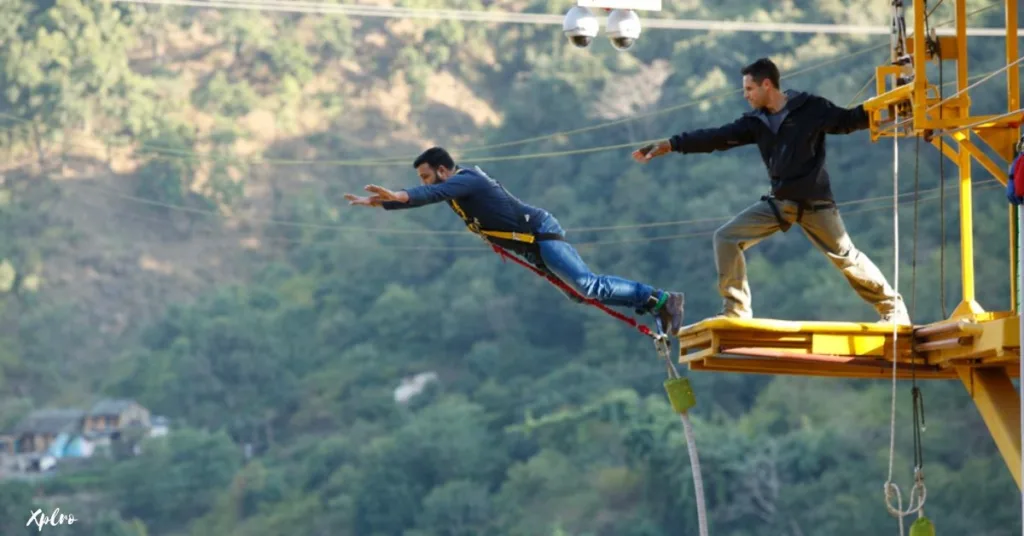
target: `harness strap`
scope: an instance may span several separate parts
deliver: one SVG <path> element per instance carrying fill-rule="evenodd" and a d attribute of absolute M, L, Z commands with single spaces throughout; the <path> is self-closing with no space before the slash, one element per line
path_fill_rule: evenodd
<path fill-rule="evenodd" d="M 503 231 L 478 230 L 477 233 L 485 236 L 502 239 L 532 244 L 537 242 L 554 240 L 563 241 L 565 240 L 564 236 L 556 233 L 523 233 Z"/>
<path fill-rule="evenodd" d="M 481 229 L 477 223 L 471 220 L 455 199 L 447 200 L 448 204 L 465 223 L 470 232 L 486 237 L 529 244 L 534 244 L 541 241 L 559 240 L 564 242 L 565 238 L 561 234 L 553 233 L 524 233 L 512 231 L 503 231 L 487 230 Z"/>
<path fill-rule="evenodd" d="M 510 259 L 517 263 L 531 270 L 537 275 L 545 278 L 552 284 L 573 296 L 579 302 L 588 304 L 594 306 L 617 319 L 635 328 L 642 334 L 653 338 L 656 336 L 649 327 L 639 323 L 634 319 L 610 309 L 601 303 L 593 299 L 587 299 L 574 289 L 550 273 L 541 270 L 515 257 L 499 246 L 492 244 L 491 247 L 503 260 Z"/>
<path fill-rule="evenodd" d="M 787 232 L 792 225 L 784 219 L 773 197 L 769 195 L 761 196 L 761 200 L 767 202 L 773 213 L 777 221 L 782 232 Z"/>
<path fill-rule="evenodd" d="M 797 216 L 794 223 L 799 223 L 802 219 L 804 211 L 814 212 L 831 208 L 835 208 L 836 204 L 832 201 L 824 201 L 812 203 L 802 200 L 796 200 L 797 206 Z M 761 196 L 761 200 L 767 202 L 773 213 L 777 221 L 782 232 L 787 232 L 790 228 L 792 224 L 786 221 L 782 216 L 781 212 L 776 203 L 776 198 L 770 195 Z"/>

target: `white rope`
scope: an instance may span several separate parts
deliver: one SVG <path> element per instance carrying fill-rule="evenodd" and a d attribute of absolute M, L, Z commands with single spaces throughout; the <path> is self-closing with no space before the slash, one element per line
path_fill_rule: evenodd
<path fill-rule="evenodd" d="M 699 536 L 708 536 L 708 532 L 705 501 L 702 477 L 694 433 L 687 412 L 679 413 L 683 427 L 688 449 L 695 492 L 695 499 L 697 506 Z M 680 377 L 679 373 L 672 361 L 670 353 L 670 348 L 667 337 L 660 328 L 661 334 L 654 338 L 654 343 L 659 356 L 666 361 L 667 374 L 670 379 L 676 379 Z M 660 327 L 661 323 L 657 321 Z"/>
<path fill-rule="evenodd" d="M 886 496 L 887 505 L 891 513 L 892 508 L 889 504 L 892 482 L 895 445 L 896 391 L 898 353 L 897 339 L 898 327 L 893 317 L 892 389 L 891 396 L 890 442 L 888 465 L 888 473 L 884 489 Z M 898 212 L 898 185 L 899 157 L 898 142 L 899 138 L 898 132 L 893 135 L 893 193 L 894 197 L 893 212 L 894 274 L 893 284 L 894 294 L 898 296 L 899 284 L 899 253 Z M 902 16 L 902 0 L 891 0 L 891 19 L 892 29 L 890 43 L 890 61 L 895 63 L 904 35 L 900 27 Z M 901 518 L 899 535 L 903 534 Z M 893 80 L 894 86 L 896 81 L 894 75 Z"/>
<path fill-rule="evenodd" d="M 904 512 L 902 504 L 902 495 L 898 486 L 892 481 L 895 449 L 898 349 L 898 331 L 899 325 L 893 317 L 892 350 L 892 377 L 891 400 L 890 439 L 887 479 L 883 487 L 887 509 L 891 515 L 898 518 L 899 536 L 904 536 L 904 527 L 903 518 L 917 512 L 919 516 L 923 515 L 923 507 L 926 496 L 926 490 L 923 479 L 923 474 L 918 466 L 914 468 L 915 479 L 908 502 L 908 509 Z M 899 163 L 898 136 L 894 136 L 893 140 L 894 146 L 893 203 L 894 259 L 894 276 L 893 285 L 895 294 L 899 295 L 899 258 L 898 183 Z M 892 504 L 894 497 L 897 504 Z"/>
<path fill-rule="evenodd" d="M 894 320 L 893 326 L 892 380 L 891 399 L 890 440 L 887 478 L 884 487 L 887 509 L 893 514 L 893 508 L 890 501 L 894 493 L 897 499 L 897 515 L 902 509 L 902 501 L 899 489 L 892 481 L 895 446 L 895 429 L 896 413 L 898 348 L 897 344 L 898 326 Z M 894 279 L 893 283 L 894 291 L 898 296 L 899 283 L 898 285 L 899 262 L 898 205 L 894 199 L 893 212 L 894 224 Z M 893 136 L 894 158 L 894 176 L 893 181 L 894 195 L 898 195 L 898 177 L 899 165 L 898 136 Z M 899 522 L 899 535 L 903 536 L 903 516 L 898 514 Z"/>
<path fill-rule="evenodd" d="M 708 536 L 708 531 L 705 507 L 705 502 L 701 471 L 698 456 L 695 438 L 687 412 L 680 415 L 686 437 L 691 465 L 697 505 L 699 532 L 699 536 Z"/>

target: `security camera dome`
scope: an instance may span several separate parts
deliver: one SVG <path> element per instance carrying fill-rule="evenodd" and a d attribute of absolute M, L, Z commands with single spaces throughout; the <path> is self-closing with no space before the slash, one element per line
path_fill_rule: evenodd
<path fill-rule="evenodd" d="M 633 45 L 639 37 L 641 32 L 641 24 L 640 19 L 636 13 L 632 10 L 625 10 L 615 9 L 609 15 L 607 21 L 607 32 L 613 47 L 619 50 L 625 50 L 633 46 Z"/>
<path fill-rule="evenodd" d="M 611 37 L 610 40 L 613 46 L 614 47 L 619 50 L 625 50 L 630 48 L 634 44 L 636 40 L 631 38 L 625 37 Z"/>
<path fill-rule="evenodd" d="M 569 40 L 574 46 L 581 48 L 585 48 L 589 46 L 592 42 L 594 38 L 590 36 L 582 35 L 569 35 Z"/>
<path fill-rule="evenodd" d="M 600 25 L 598 19 L 587 7 L 574 6 L 566 15 L 563 21 L 563 32 L 574 46 L 584 48 L 590 45 L 598 33 Z"/>

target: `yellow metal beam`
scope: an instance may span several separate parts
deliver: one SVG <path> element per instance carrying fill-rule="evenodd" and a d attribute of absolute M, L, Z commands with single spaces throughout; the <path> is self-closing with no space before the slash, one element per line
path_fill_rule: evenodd
<path fill-rule="evenodd" d="M 957 82 L 958 92 L 964 91 L 968 84 L 968 71 L 967 36 L 966 32 L 967 26 L 967 19 L 966 0 L 955 0 L 955 33 L 958 45 L 956 62 L 957 70 Z M 967 111 L 965 107 L 964 112 Z"/>
<path fill-rule="evenodd" d="M 879 81 L 877 82 L 883 91 L 876 96 L 868 99 L 863 104 L 866 112 L 874 112 L 883 110 L 897 103 L 905 101 L 912 97 L 914 85 L 904 85 L 888 91 L 885 90 L 885 84 L 883 76 L 898 73 L 898 68 L 886 66 L 877 68 Z"/>
<path fill-rule="evenodd" d="M 1005 186 L 1006 182 L 1006 174 L 1005 167 L 1001 166 L 993 161 L 979 147 L 969 140 L 964 139 L 959 141 L 960 145 L 964 149 L 1000 182 Z"/>
<path fill-rule="evenodd" d="M 957 367 L 957 371 L 962 381 L 990 432 L 995 443 L 1019 488 L 1021 488 L 1021 437 L 1019 396 L 1006 370 L 1001 368 L 979 368 Z"/>
<path fill-rule="evenodd" d="M 913 87 L 913 128 L 918 129 L 924 128 L 922 124 L 927 119 L 924 113 L 919 113 L 918 110 L 924 110 L 927 106 L 927 74 L 926 69 L 927 65 L 925 39 L 926 34 L 925 21 L 927 17 L 924 1 L 913 1 L 913 10 L 914 30 L 912 38 L 912 50 L 919 52 L 913 58 L 913 70 L 914 74 Z"/>
<path fill-rule="evenodd" d="M 1024 112 L 1016 116 L 1009 116 L 1001 126 L 989 128 L 977 128 L 975 131 L 984 142 L 999 155 L 1001 159 L 1005 161 L 1007 165 L 1011 162 L 1014 156 L 1014 147 L 1018 139 L 1018 129 L 1011 125 L 1021 122 L 1024 118 Z"/>
<path fill-rule="evenodd" d="M 940 108 L 938 99 L 930 99 L 930 106 L 934 108 L 927 113 L 936 115 L 925 122 L 922 130 L 958 130 L 955 136 L 962 132 L 972 132 L 981 135 L 982 132 L 995 132 L 1004 131 L 1015 132 L 1016 126 L 1024 120 L 1024 111 L 1011 114 L 989 114 L 969 115 L 965 112 L 962 117 L 958 113 L 965 107 L 969 107 L 967 101 L 958 105 L 954 99 L 960 99 L 956 97 L 942 104 L 943 115 L 942 119 L 937 117 L 937 112 Z M 992 148 L 1001 146 L 998 142 Z M 1005 158 L 1009 156 L 999 153 Z"/>
<path fill-rule="evenodd" d="M 943 367 L 954 365 L 960 366 L 965 364 L 964 360 L 970 361 L 969 365 L 978 366 L 1016 361 L 1019 357 L 1020 346 L 1019 333 L 1019 318 L 1008 311 L 981 315 L 973 320 L 964 319 L 953 322 L 946 321 L 920 327 L 915 332 L 914 351 L 926 358 L 928 364 Z"/>
<path fill-rule="evenodd" d="M 783 356 L 751 357 L 763 355 L 743 352 L 737 354 L 718 354 L 703 360 L 690 362 L 689 369 L 696 371 L 725 372 L 755 374 L 823 377 L 832 378 L 890 380 L 892 376 L 891 363 L 885 362 L 840 364 L 824 361 L 817 361 L 812 358 L 804 359 L 794 359 Z M 918 380 L 952 380 L 958 377 L 953 369 L 942 370 L 932 367 L 918 366 L 914 368 L 901 364 L 897 370 L 897 378 L 902 381 L 914 378 Z"/>
<path fill-rule="evenodd" d="M 969 140 L 958 140 L 959 150 L 958 164 L 959 172 L 959 184 L 961 255 L 962 304 L 968 308 L 961 311 L 961 313 L 974 312 L 981 307 L 975 307 L 974 253 L 973 246 L 973 215 L 971 177 L 971 155 L 965 146 L 964 142 Z"/>

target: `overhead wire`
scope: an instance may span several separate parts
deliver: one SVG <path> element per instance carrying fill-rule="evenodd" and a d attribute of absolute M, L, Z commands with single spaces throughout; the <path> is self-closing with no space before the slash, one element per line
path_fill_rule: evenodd
<path fill-rule="evenodd" d="M 407 166 L 409 161 L 337 160 L 269 159 L 260 158 L 248 159 L 241 157 L 213 155 L 194 151 L 164 148 L 150 150 L 152 146 L 144 145 L 142 150 L 134 151 L 138 154 L 160 159 L 176 159 L 192 161 L 209 161 L 225 163 L 240 163 L 278 165 L 320 165 L 340 167 L 378 167 L 389 164 Z M 633 148 L 639 145 L 661 141 L 663 137 L 639 142 L 634 142 L 575 149 L 489 157 L 464 159 L 463 161 L 477 164 L 486 163 L 578 155 L 620 149 Z M 681 107 L 694 105 L 720 97 L 719 95 L 684 103 Z M 29 123 L 30 121 L 0 111 L 0 116 L 19 122 Z M 67 146 L 86 148 L 84 144 L 68 141 Z M 976 76 L 991 78 L 992 72 Z M 826 62 L 812 66 L 812 68 L 822 68 Z M 667 109 L 649 113 L 663 113 Z M 872 49 L 865 49 L 860 52 L 868 52 Z M 857 93 L 864 93 L 863 89 Z M 891 124 L 887 128 L 894 128 Z"/>
<path fill-rule="evenodd" d="M 221 239 L 214 244 L 217 250 L 236 245 L 252 239 L 257 239 L 259 243 L 241 247 L 252 249 L 262 245 L 277 246 L 294 246 L 309 245 L 319 241 L 289 238 L 280 236 L 252 235 L 241 233 L 233 240 L 226 236 L 217 236 L 224 233 L 223 229 L 216 229 L 212 227 L 204 227 L 197 229 L 190 228 L 196 223 L 209 225 L 212 222 L 203 222 L 190 222 L 189 238 L 200 237 L 211 239 Z M 371 242 L 345 242 L 345 249 L 443 252 L 476 253 L 487 252 L 487 250 L 470 246 L 446 246 L 391 244 L 385 244 L 378 241 Z M 118 216 L 118 222 L 122 219 L 166 226 L 167 218 L 152 214 L 133 212 L 121 212 Z M 73 203 L 78 204 L 100 211 L 110 212 L 110 206 L 98 202 L 86 195 L 71 197 Z"/>
<path fill-rule="evenodd" d="M 315 228 L 330 228 L 337 229 L 346 228 L 352 231 L 400 234 L 419 234 L 423 235 L 436 234 L 460 234 L 460 231 L 450 231 L 415 229 L 397 229 L 377 227 L 339 226 L 326 225 L 309 222 L 300 222 L 262 218 L 250 218 L 249 220 L 254 222 L 274 225 L 293 226 Z M 940 132 L 940 135 L 948 135 L 1021 112 L 1021 109 L 998 116 L 987 118 L 959 128 Z M 132 196 L 118 192 L 115 195 L 141 203 L 149 204 L 171 209 L 174 205 Z M 179 206 L 175 210 L 200 213 L 215 213 L 215 211 Z M 605 230 L 617 228 L 619 226 L 603 226 L 586 230 Z M 666 225 L 677 224 L 681 222 L 665 222 Z M 640 224 L 644 226 L 654 226 L 651 224 Z M 985 80 L 990 79 L 992 76 L 986 76 Z M 945 191 L 941 188 L 940 193 Z M 972 84 L 975 88 L 977 84 Z"/>
<path fill-rule="evenodd" d="M 714 230 L 690 233 L 626 239 L 614 240 L 604 240 L 574 243 L 574 245 L 583 246 L 645 242 L 653 242 L 665 240 L 671 240 L 701 236 L 709 236 L 714 233 Z M 888 208 L 888 206 L 878 205 L 876 206 L 864 207 L 844 212 L 844 216 L 848 215 L 876 211 Z M 1002 185 L 993 178 L 990 183 L 979 189 L 993 189 Z M 929 196 L 920 198 L 928 201 L 937 200 L 937 196 Z M 900 205 L 911 203 L 913 199 L 905 201 L 899 201 Z M 889 196 L 885 198 L 891 200 L 893 196 Z M 901 194 L 902 197 L 909 194 Z"/>
<path fill-rule="evenodd" d="M 338 229 L 345 228 L 352 231 L 402 234 L 461 234 L 461 231 L 451 231 L 408 229 L 393 229 L 376 226 L 372 227 L 342 226 L 318 224 L 310 222 L 299 222 L 271 219 L 249 219 L 254 222 L 274 225 L 293 226 L 313 228 L 325 228 Z M 575 229 L 569 229 L 576 232 L 617 229 L 651 227 L 666 225 L 688 224 L 695 220 L 684 220 L 672 222 L 661 222 L 633 225 L 605 226 Z M 166 208 L 170 208 L 174 205 L 136 197 L 118 192 L 115 195 L 138 202 Z M 191 207 L 175 207 L 176 210 L 199 213 L 211 213 L 215 212 Z M 0 116 L 5 116 L 20 121 L 26 120 L 0 112 Z M 718 219 L 701 219 L 697 221 L 722 221 Z M 591 151 L 605 148 L 592 148 Z M 634 144 L 628 144 L 630 148 Z"/>
<path fill-rule="evenodd" d="M 458 246 L 386 244 L 375 241 L 368 243 L 352 243 L 346 242 L 345 247 L 366 250 L 390 250 L 426 253 L 456 253 L 460 255 L 468 253 L 490 253 L 490 249 L 483 247 Z M 672 240 L 684 240 L 711 236 L 715 230 L 707 230 L 688 233 L 663 236 L 617 240 L 603 240 L 573 244 L 582 251 L 598 246 L 605 247 L 610 244 L 639 243 Z M 286 246 L 309 245 L 312 241 L 271 236 L 259 236 L 259 245 Z M 219 243 L 218 248 L 224 248 L 234 246 L 250 249 L 258 245 L 245 246 L 241 243 L 257 237 L 239 235 L 238 240 L 229 240 Z M 166 221 L 152 215 L 133 213 L 124 213 L 125 218 L 162 224 Z M 845 216 L 868 213 L 886 209 L 888 205 L 880 204 L 844 212 Z M 95 209 L 110 211 L 110 207 L 93 203 L 85 196 L 77 196 L 68 199 Z M 210 228 L 202 228 L 189 233 L 197 233 L 201 236 L 216 237 L 217 231 Z M 979 186 L 979 190 L 1001 189 L 1001 185 L 992 179 L 992 184 Z M 918 201 L 927 202 L 938 199 L 935 195 L 922 196 Z M 914 200 L 903 200 L 899 204 L 907 204 Z M 320 242 L 315 239 L 312 243 Z"/>
<path fill-rule="evenodd" d="M 406 160 L 322 160 L 246 158 L 234 156 L 221 156 L 197 151 L 155 147 L 150 144 L 142 144 L 142 149 L 133 152 L 155 159 L 192 161 L 196 162 L 209 161 L 221 163 L 234 163 L 280 165 L 308 165 L 316 164 L 345 167 L 350 166 L 376 167 L 380 164 L 399 164 L 406 166 L 413 157 Z M 742 91 L 741 89 L 694 100 L 667 108 L 644 113 L 633 118 L 649 116 L 694 106 Z M 791 73 L 790 77 L 815 70 L 844 59 L 880 48 L 874 46 L 841 57 L 828 60 Z M 567 131 L 507 143 L 512 144 L 528 141 L 534 141 L 553 136 L 566 135 L 599 128 L 627 121 L 630 119 L 622 119 L 608 123 L 604 123 L 571 131 Z M 530 153 L 503 158 L 507 160 L 567 156 L 568 150 L 544 153 Z M 626 144 L 588 148 L 579 152 L 597 152 L 610 149 L 630 148 L 659 140 L 648 140 L 644 142 L 633 142 Z M 20 124 L 30 124 L 31 121 L 0 111 L 0 118 L 5 118 Z M 875 77 L 873 73 L 847 106 L 851 106 L 868 87 Z M 66 142 L 65 146 L 86 149 L 94 148 L 80 142 Z M 127 147 L 131 144 L 110 144 L 108 148 L 119 147 Z M 975 80 L 988 74 L 983 73 L 968 79 Z M 483 159 L 468 159 L 469 162 L 481 163 Z M 957 84 L 954 80 L 945 85 Z"/>
<path fill-rule="evenodd" d="M 453 231 L 410 229 L 392 229 L 377 227 L 365 227 L 325 224 L 264 218 L 240 217 L 229 218 L 272 225 L 320 229 L 386 233 L 397 234 L 434 235 L 465 235 L 464 231 Z M 718 218 L 701 218 L 663 222 L 652 222 L 641 224 L 628 224 L 616 226 L 583 227 L 569 230 L 573 232 L 598 231 L 621 229 L 634 229 L 724 221 L 727 217 Z M 677 234 L 663 236 L 645 237 L 616 240 L 603 240 L 577 243 L 581 247 L 607 244 L 647 242 L 681 239 L 709 235 L 712 231 Z M 220 216 L 217 211 L 207 210 L 164 203 L 125 194 L 112 190 L 107 190 L 110 194 L 133 202 L 162 207 L 171 210 Z M 431 246 L 381 246 L 400 249 L 452 251 L 454 250 L 477 251 L 477 248 L 452 246 L 435 248 Z M 887 195 L 878 197 L 853 200 L 839 204 L 840 206 L 871 202 L 888 198 Z M 940 196 L 944 196 L 945 188 L 941 186 L 930 190 L 938 190 Z M 93 187 L 83 187 L 95 191 L 104 190 Z M 976 123 L 984 123 L 994 119 L 988 118 Z M 977 184 L 982 184 L 996 181 L 991 179 Z M 855 214 L 864 210 L 848 211 Z M 968 125 L 959 130 L 973 127 Z M 77 184 L 74 188 L 84 188 Z M 913 195 L 906 193 L 900 196 Z"/>
<path fill-rule="evenodd" d="M 130 202 L 154 206 L 174 211 L 215 216 L 230 220 L 244 221 L 274 226 L 368 233 L 407 235 L 449 235 L 470 236 L 465 230 L 453 231 L 444 230 L 387 228 L 308 222 L 270 218 L 262 218 L 239 215 L 225 215 L 214 209 L 205 209 L 172 204 L 139 197 L 109 188 L 83 185 L 70 185 L 69 188 L 95 192 L 100 194 L 119 198 Z M 729 217 L 723 216 L 638 224 L 631 224 L 574 228 L 568 227 L 566 232 L 586 232 L 648 228 L 670 226 L 682 226 L 703 223 L 713 223 L 726 221 Z M 848 206 L 891 199 L 891 196 L 876 196 L 837 203 L 837 206 Z M 975 184 L 998 183 L 994 178 L 983 181 L 979 181 Z M 903 197 L 913 195 L 912 191 L 899 195 Z M 934 188 L 921 191 L 928 192 L 939 190 Z"/>
<path fill-rule="evenodd" d="M 709 236 L 715 231 L 710 230 L 654 236 L 574 242 L 574 246 L 581 248 L 614 244 L 642 243 L 666 241 Z M 881 204 L 875 205 L 876 202 L 891 200 L 892 196 L 878 196 L 837 203 L 837 206 L 847 206 L 866 203 L 870 206 L 844 211 L 845 215 L 864 213 L 884 209 L 887 205 Z M 394 246 L 377 242 L 380 248 L 391 248 L 430 251 L 487 251 L 478 247 L 462 246 Z M 176 211 L 179 206 L 156 202 L 114 192 L 107 189 L 100 189 L 76 185 L 72 188 L 107 196 L 106 192 L 112 192 L 117 197 L 130 201 L 142 200 L 147 205 L 154 205 Z M 362 229 L 338 225 L 316 224 L 306 225 L 301 222 L 285 222 L 291 227 L 338 231 L 349 231 Z M 927 193 L 930 195 L 918 195 L 911 199 L 898 201 L 902 205 L 916 200 L 929 201 L 937 199 L 936 188 L 920 190 L 919 194 Z M 1001 183 L 994 179 L 976 182 L 976 187 L 980 190 L 1001 187 Z M 241 216 L 223 217 L 223 219 L 246 221 L 261 220 L 272 226 L 278 224 L 279 220 L 271 220 Z M 420 235 L 427 234 L 457 234 L 469 238 L 473 236 L 463 231 L 456 232 L 442 231 L 429 231 L 421 233 L 408 233 Z M 206 211 L 190 207 L 179 207 L 189 209 L 182 212 L 201 213 L 216 216 L 222 216 L 214 211 Z M 706 222 L 725 221 L 728 217 L 705 219 Z M 701 222 L 701 220 L 673 222 L 679 224 L 693 224 Z M 914 195 L 913 191 L 898 195 L 903 198 Z M 400 231 L 417 231 L 413 230 L 396 229 L 394 234 L 407 234 Z"/>
<path fill-rule="evenodd" d="M 285 0 L 112 0 L 118 3 L 237 9 L 297 13 L 336 14 L 354 16 L 409 19 L 419 18 L 423 19 L 544 25 L 562 25 L 564 18 L 563 14 L 425 8 L 412 8 L 396 6 L 373 6 Z M 750 21 L 687 19 L 660 17 L 645 17 L 643 26 L 652 29 L 768 33 L 839 34 L 848 35 L 889 35 L 889 27 L 825 23 L 764 22 Z M 983 37 L 1002 37 L 1006 33 L 1000 28 L 975 28 L 970 30 L 968 35 Z"/>
<path fill-rule="evenodd" d="M 278 166 L 301 165 L 317 165 L 337 167 L 377 167 L 388 164 L 406 166 L 417 155 L 376 159 L 299 159 L 222 156 L 191 150 L 185 150 L 159 146 L 149 143 L 142 143 L 135 153 L 159 158 L 171 155 L 194 161 L 237 162 Z M 613 126 L 635 120 L 669 113 L 742 93 L 742 89 L 738 89 L 694 99 L 675 105 L 585 127 L 500 143 L 455 150 L 451 151 L 457 156 L 468 152 L 507 147 L 559 137 L 565 137 Z M 649 142 L 645 141 L 578 149 L 493 157 L 470 158 L 466 161 L 477 163 L 550 157 L 589 153 L 616 149 L 629 148 Z M 883 48 L 876 45 L 818 62 L 786 74 L 782 79 L 793 78 L 860 55 Z M 0 112 L 0 116 L 19 122 L 29 123 L 26 119 Z M 132 143 L 110 144 L 111 147 L 129 147 Z"/>
<path fill-rule="evenodd" d="M 512 141 L 455 151 L 456 154 L 510 146 L 581 133 L 618 124 L 636 119 L 670 112 L 738 93 L 738 89 L 662 109 L 585 127 Z M 403 157 L 405 158 L 318 160 L 256 158 L 252 162 L 280 165 L 312 165 L 351 166 L 378 166 L 386 164 L 407 165 L 407 161 L 415 156 Z M 476 163 L 503 161 L 531 158 L 540 158 L 580 154 L 631 147 L 661 140 L 648 140 L 644 142 L 570 150 L 499 157 L 468 159 Z M 806 73 L 843 60 L 888 46 L 883 43 L 821 62 L 781 77 L 784 79 Z M 1001 5 L 1001 2 L 994 2 L 967 13 L 968 19 L 978 14 Z M 163 148 L 159 151 L 142 151 L 144 155 L 148 152 L 164 152 L 168 154 L 186 154 L 197 157 L 200 153 Z M 935 25 L 938 27 L 953 23 L 953 19 Z M 216 157 L 205 156 L 209 159 L 216 161 Z M 232 157 L 233 162 L 240 159 Z"/>

